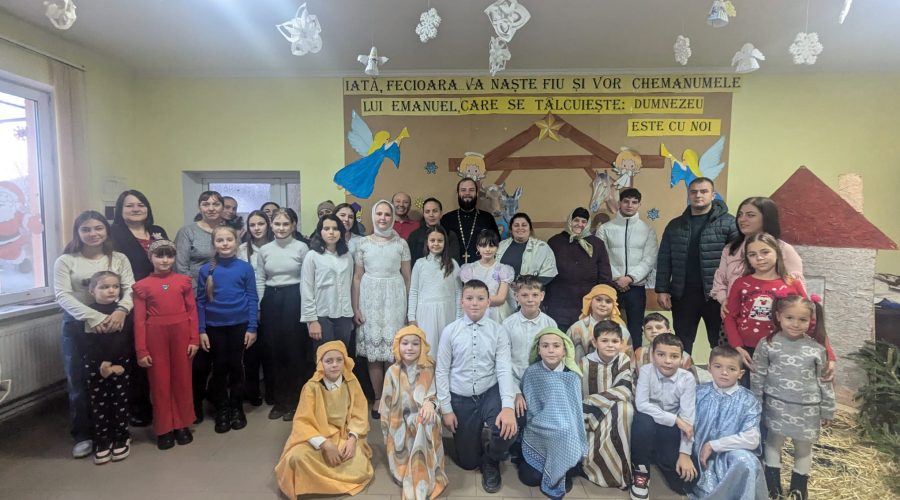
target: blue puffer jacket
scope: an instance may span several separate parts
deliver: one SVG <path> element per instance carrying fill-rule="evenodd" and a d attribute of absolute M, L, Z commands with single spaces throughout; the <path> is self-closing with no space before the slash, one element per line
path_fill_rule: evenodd
<path fill-rule="evenodd" d="M 670 221 L 665 228 L 659 248 L 657 262 L 657 273 L 655 291 L 659 293 L 668 293 L 679 299 L 684 293 L 685 286 L 686 262 L 691 230 L 691 210 L 688 206 L 682 215 Z M 736 232 L 735 218 L 729 214 L 726 204 L 720 200 L 714 200 L 707 224 L 701 229 L 700 244 L 701 271 L 703 280 L 704 294 L 708 296 L 712 288 L 715 273 L 719 263 L 724 246 Z"/>

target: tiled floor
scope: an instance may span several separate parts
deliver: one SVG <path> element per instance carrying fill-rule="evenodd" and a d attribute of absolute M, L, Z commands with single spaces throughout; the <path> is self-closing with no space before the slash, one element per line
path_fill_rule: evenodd
<path fill-rule="evenodd" d="M 71 444 L 67 430 L 67 413 L 65 401 L 58 400 L 27 418 L 18 418 L 0 425 L 0 499 L 20 500 L 41 499 L 95 500 L 156 499 L 258 499 L 283 498 L 275 483 L 273 469 L 290 429 L 290 423 L 267 420 L 268 407 L 248 408 L 249 425 L 244 429 L 221 435 L 214 434 L 210 418 L 195 428 L 193 443 L 163 452 L 157 450 L 149 429 L 135 429 L 131 456 L 123 462 L 95 466 L 89 458 L 77 460 L 70 458 Z M 513 466 L 508 463 L 502 465 L 504 483 L 500 493 L 489 495 L 481 488 L 480 474 L 461 470 L 448 458 L 447 469 L 450 485 L 441 498 L 544 498 L 538 488 L 525 487 L 518 480 Z M 399 489 L 389 477 L 379 428 L 374 427 L 369 439 L 374 451 L 375 479 L 356 499 L 400 500 Z M 612 489 L 598 488 L 580 477 L 568 498 L 628 499 L 627 493 Z M 675 499 L 681 498 L 665 488 L 657 473 L 653 483 L 652 499 Z"/>

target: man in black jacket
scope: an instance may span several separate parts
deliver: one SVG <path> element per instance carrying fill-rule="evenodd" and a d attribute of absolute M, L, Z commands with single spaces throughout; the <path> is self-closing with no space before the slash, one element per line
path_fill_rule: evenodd
<path fill-rule="evenodd" d="M 689 183 L 689 206 L 682 215 L 670 221 L 665 228 L 660 245 L 657 260 L 657 277 L 655 290 L 660 307 L 672 310 L 674 332 L 682 341 L 686 352 L 691 353 L 700 318 L 704 320 L 711 348 L 718 345 L 721 325 L 720 304 L 710 296 L 714 275 L 719 263 L 723 247 L 734 234 L 736 222 L 723 201 L 714 199 L 715 189 L 712 179 L 701 177 Z"/>

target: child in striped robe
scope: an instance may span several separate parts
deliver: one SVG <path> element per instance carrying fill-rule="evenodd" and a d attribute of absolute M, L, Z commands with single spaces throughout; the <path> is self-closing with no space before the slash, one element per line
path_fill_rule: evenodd
<path fill-rule="evenodd" d="M 581 360 L 583 409 L 588 444 L 588 454 L 583 463 L 584 474 L 592 482 L 603 487 L 627 488 L 631 481 L 630 458 L 630 429 L 634 413 L 633 404 L 633 373 L 629 356 L 621 351 L 623 339 L 622 328 L 616 321 L 602 320 L 594 326 L 591 342 L 595 349 Z"/>

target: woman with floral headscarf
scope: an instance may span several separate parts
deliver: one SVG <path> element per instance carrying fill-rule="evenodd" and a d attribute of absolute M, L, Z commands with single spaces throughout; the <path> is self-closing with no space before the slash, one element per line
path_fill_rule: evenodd
<path fill-rule="evenodd" d="M 527 419 L 522 438 L 522 460 L 518 466 L 518 474 L 521 481 L 528 486 L 539 486 L 543 494 L 554 499 L 562 498 L 571 488 L 577 465 L 587 453 L 587 441 L 582 412 L 581 371 L 575 359 L 575 347 L 570 338 L 559 329 L 550 327 L 541 330 L 535 337 L 530 356 L 531 365 L 526 369 L 522 379 L 522 389 L 528 408 Z"/>
<path fill-rule="evenodd" d="M 317 364 L 315 373 L 302 389 L 291 432 L 275 470 L 277 481 L 282 492 L 291 499 L 308 494 L 359 494 L 373 478 L 372 453 L 366 439 L 369 427 L 366 411 L 366 401 L 358 380 L 353 374 L 354 363 L 342 341 L 331 341 L 320 346 L 316 353 Z"/>
<path fill-rule="evenodd" d="M 594 326 L 600 321 L 605 320 L 614 321 L 622 327 L 623 340 L 622 351 L 630 357 L 632 356 L 631 337 L 625 323 L 621 317 L 617 302 L 617 293 L 614 287 L 605 284 L 594 286 L 582 299 L 581 313 L 578 320 L 566 332 L 574 342 L 576 360 L 580 363 L 582 358 L 593 350 L 592 342 Z"/>
<path fill-rule="evenodd" d="M 351 294 L 355 322 L 358 326 L 356 349 L 357 355 L 367 358 L 370 378 L 375 398 L 372 408 L 372 419 L 379 419 L 378 411 L 386 366 L 394 360 L 392 345 L 395 332 L 405 325 L 407 316 L 407 298 L 411 280 L 410 253 L 407 243 L 393 230 L 394 206 L 386 200 L 379 200 L 372 207 L 373 234 L 364 237 L 358 245 L 354 256 L 355 266 Z"/>
<path fill-rule="evenodd" d="M 430 347 L 422 330 L 416 326 L 407 326 L 399 330 L 394 338 L 393 349 L 396 362 L 389 367 L 385 377 L 380 409 L 381 425 L 384 435 L 390 473 L 396 482 L 402 485 L 402 499 L 426 500 L 437 497 L 447 487 L 448 479 L 444 471 L 444 455 L 434 376 L 434 361 L 429 355 Z"/>
<path fill-rule="evenodd" d="M 555 257 L 558 274 L 546 287 L 546 296 L 543 303 L 546 313 L 557 322 L 559 328 L 565 331 L 578 319 L 580 310 L 577 302 L 596 284 L 612 284 L 612 278 L 608 255 L 605 246 L 601 240 L 590 234 L 590 215 L 586 208 L 578 207 L 569 215 L 565 230 L 549 239 L 548 243 Z"/>

